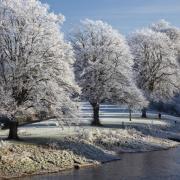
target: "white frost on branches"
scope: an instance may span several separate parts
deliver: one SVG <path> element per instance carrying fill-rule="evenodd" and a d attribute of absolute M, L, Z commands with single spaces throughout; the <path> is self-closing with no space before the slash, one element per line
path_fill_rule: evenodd
<path fill-rule="evenodd" d="M 1 0 L 0 3 L 0 58 L 0 112 L 13 115 L 20 110 L 27 110 L 32 107 L 37 113 L 44 111 L 49 114 L 54 115 L 59 119 L 63 120 L 64 115 L 68 114 L 73 115 L 77 107 L 71 98 L 78 89 L 77 85 L 75 84 L 73 70 L 74 56 L 71 45 L 64 40 L 63 33 L 59 30 L 64 20 L 63 16 L 49 12 L 48 6 L 43 4 L 39 1 L 35 0 Z"/>
<path fill-rule="evenodd" d="M 87 19 L 82 21 L 81 25 L 78 31 L 73 34 L 72 41 L 76 57 L 75 67 L 76 75 L 77 79 L 82 90 L 83 97 L 90 102 L 92 106 L 96 106 L 106 100 L 109 100 L 116 103 L 129 103 L 130 99 L 127 100 L 128 96 L 125 94 L 131 95 L 137 91 L 138 91 L 133 81 L 132 69 L 133 63 L 132 57 L 130 53 L 129 48 L 124 38 L 118 31 L 113 29 L 110 25 L 101 21 L 94 21 Z"/>
<path fill-rule="evenodd" d="M 178 52 L 177 57 L 180 64 L 180 28 L 173 26 L 168 22 L 162 19 L 163 20 L 161 20 L 156 23 L 154 23 L 149 27 L 153 30 L 157 32 L 165 33 L 170 39 L 174 45 L 176 50 L 177 50 L 177 54 Z"/>
<path fill-rule="evenodd" d="M 146 95 L 150 100 L 157 101 L 164 101 L 168 100 L 173 97 L 175 93 L 179 91 L 179 67 L 176 56 L 177 54 L 176 48 L 170 39 L 166 34 L 148 29 L 142 29 L 132 34 L 129 38 L 129 44 L 131 48 L 131 51 L 134 56 L 134 60 L 135 64 L 134 66 L 138 87 L 143 90 Z M 161 28 L 161 25 L 157 26 Z"/>

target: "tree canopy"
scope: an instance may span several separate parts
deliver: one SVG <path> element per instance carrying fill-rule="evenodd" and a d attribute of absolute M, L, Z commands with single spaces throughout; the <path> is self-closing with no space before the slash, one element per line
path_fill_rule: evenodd
<path fill-rule="evenodd" d="M 1 113 L 15 116 L 20 111 L 27 111 L 31 109 L 35 114 L 39 114 L 40 112 L 44 112 L 48 115 L 53 115 L 62 120 L 65 115 L 72 116 L 77 108 L 75 104 L 72 100 L 72 96 L 79 91 L 78 87 L 75 82 L 74 79 L 73 67 L 74 59 L 73 51 L 71 45 L 64 40 L 64 36 L 60 29 L 65 17 L 59 13 L 59 15 L 49 12 L 48 6 L 43 4 L 39 1 L 35 0 L 1 0 L 0 5 L 0 54 L 0 109 Z"/>

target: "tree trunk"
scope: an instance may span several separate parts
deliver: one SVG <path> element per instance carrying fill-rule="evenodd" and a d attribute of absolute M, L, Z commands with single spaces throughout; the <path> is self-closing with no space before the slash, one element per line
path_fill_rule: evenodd
<path fill-rule="evenodd" d="M 158 118 L 161 119 L 161 113 L 159 111 L 158 115 Z"/>
<path fill-rule="evenodd" d="M 100 120 L 99 117 L 99 112 L 100 106 L 99 108 L 99 103 L 93 103 L 91 104 L 93 108 L 93 120 L 91 124 L 92 125 L 97 126 L 101 126 Z"/>
<path fill-rule="evenodd" d="M 129 121 L 132 121 L 132 111 L 133 110 L 129 109 Z"/>
<path fill-rule="evenodd" d="M 147 118 L 146 108 L 143 108 L 142 111 L 142 118 Z"/>
<path fill-rule="evenodd" d="M 9 134 L 8 139 L 17 140 L 19 139 L 18 135 L 17 131 L 18 133 L 18 122 L 16 121 L 10 121 L 9 124 Z"/>

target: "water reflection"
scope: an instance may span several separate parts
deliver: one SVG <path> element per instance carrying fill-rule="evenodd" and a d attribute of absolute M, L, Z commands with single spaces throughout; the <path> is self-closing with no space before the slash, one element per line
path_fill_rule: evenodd
<path fill-rule="evenodd" d="M 180 148 L 175 148 L 177 149 L 173 149 L 166 151 L 160 151 L 145 153 L 125 154 L 121 154 L 120 156 L 122 160 L 109 163 L 103 165 L 95 168 L 90 168 L 78 170 L 63 172 L 56 174 L 41 176 L 28 177 L 24 178 L 19 178 L 19 180 L 76 180 L 180 180 Z"/>

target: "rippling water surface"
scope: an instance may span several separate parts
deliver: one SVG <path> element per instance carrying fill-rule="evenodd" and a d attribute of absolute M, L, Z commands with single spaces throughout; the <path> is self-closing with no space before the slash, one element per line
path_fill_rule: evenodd
<path fill-rule="evenodd" d="M 121 160 L 109 163 L 104 164 L 101 166 L 91 168 L 87 168 L 78 170 L 74 170 L 63 172 L 56 174 L 47 175 L 43 176 L 36 176 L 23 178 L 19 178 L 19 180 L 180 180 L 180 147 L 174 149 L 163 151 L 159 151 L 144 153 L 122 154 L 120 156 Z"/>

